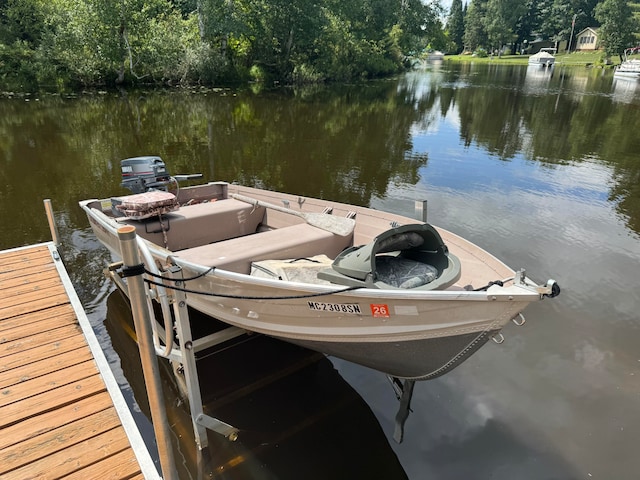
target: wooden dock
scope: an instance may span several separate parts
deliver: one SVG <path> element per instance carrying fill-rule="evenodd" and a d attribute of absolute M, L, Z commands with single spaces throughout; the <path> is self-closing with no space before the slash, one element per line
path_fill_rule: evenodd
<path fill-rule="evenodd" d="M 41 478 L 160 479 L 158 473 L 88 321 L 54 245 L 49 243 L 0 252 L 0 476 L 3 480 Z"/>

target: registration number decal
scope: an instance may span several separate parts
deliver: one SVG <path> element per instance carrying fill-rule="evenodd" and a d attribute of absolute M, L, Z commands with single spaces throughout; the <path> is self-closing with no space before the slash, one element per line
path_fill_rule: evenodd
<path fill-rule="evenodd" d="M 319 311 L 335 312 L 339 313 L 356 314 L 361 314 L 361 310 L 359 304 L 350 304 L 328 303 L 315 302 L 309 301 L 308 304 L 310 310 Z"/>
<path fill-rule="evenodd" d="M 389 308 L 387 304 L 370 304 L 371 312 L 373 317 L 381 317 L 386 318 L 390 317 Z"/>

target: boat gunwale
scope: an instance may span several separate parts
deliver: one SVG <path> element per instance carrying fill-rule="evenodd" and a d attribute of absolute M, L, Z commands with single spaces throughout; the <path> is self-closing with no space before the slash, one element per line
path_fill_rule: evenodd
<path fill-rule="evenodd" d="M 409 289 L 374 289 L 365 287 L 354 289 L 349 289 L 340 286 L 295 282 L 258 277 L 217 268 L 213 269 L 178 258 L 173 257 L 172 261 L 179 265 L 185 265 L 198 274 L 206 273 L 202 278 L 218 276 L 223 279 L 236 281 L 245 284 L 253 284 L 261 286 L 268 286 L 278 290 L 297 291 L 312 293 L 328 293 L 327 296 L 334 295 L 353 297 L 383 297 L 395 300 L 404 299 L 427 300 L 438 300 L 449 301 L 453 300 L 474 301 L 493 301 L 500 300 L 508 292 L 514 301 L 519 300 L 523 301 L 530 297 L 539 298 L 540 294 L 524 287 L 513 285 L 502 287 L 493 285 L 486 290 L 431 290 Z M 496 289 L 501 289 L 502 292 L 498 298 Z M 499 280 L 506 282 L 511 281 L 512 278 Z M 153 248 L 154 244 L 150 244 L 150 250 L 155 253 Z M 217 296 L 206 293 L 202 295 Z"/>

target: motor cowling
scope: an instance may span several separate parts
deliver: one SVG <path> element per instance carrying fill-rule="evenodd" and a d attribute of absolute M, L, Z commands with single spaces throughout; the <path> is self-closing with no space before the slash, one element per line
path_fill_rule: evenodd
<path fill-rule="evenodd" d="M 167 170 L 164 162 L 159 156 L 142 156 L 121 160 L 122 181 L 121 186 L 130 190 L 135 194 L 142 193 L 153 189 L 167 191 L 170 184 L 174 182 Z"/>

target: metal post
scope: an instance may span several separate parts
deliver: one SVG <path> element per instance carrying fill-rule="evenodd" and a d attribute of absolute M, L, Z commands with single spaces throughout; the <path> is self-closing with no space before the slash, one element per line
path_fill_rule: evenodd
<path fill-rule="evenodd" d="M 577 15 L 578 14 L 574 14 L 572 21 L 571 35 L 570 36 L 568 45 L 566 53 L 570 53 L 570 50 L 573 36 L 574 32 L 575 23 Z"/>
<path fill-rule="evenodd" d="M 416 199 L 415 204 L 415 214 L 416 218 L 424 222 L 425 223 L 427 223 L 427 200 L 417 201 Z"/>
<path fill-rule="evenodd" d="M 153 342 L 151 322 L 146 300 L 146 295 L 142 272 L 135 272 L 135 268 L 141 266 L 140 262 L 135 231 L 135 226 L 125 226 L 118 229 L 121 253 L 125 269 L 134 269 L 131 275 L 127 277 L 128 288 L 143 370 L 151 414 L 159 453 L 162 472 L 165 480 L 179 479 L 175 466 L 171 441 L 171 434 L 167 418 L 158 365 Z"/>
<path fill-rule="evenodd" d="M 44 199 L 44 205 L 50 229 L 53 242 L 56 247 L 60 245 L 59 241 L 59 237 L 55 220 L 53 213 L 52 205 L 50 199 Z"/>
<path fill-rule="evenodd" d="M 395 420 L 394 440 L 398 443 L 402 443 L 404 435 L 404 425 L 408 417 L 411 410 L 410 408 L 415 382 L 415 380 L 406 379 L 402 381 L 398 378 L 398 382 L 402 382 L 401 392 L 399 399 L 400 400 L 400 404 Z"/>

